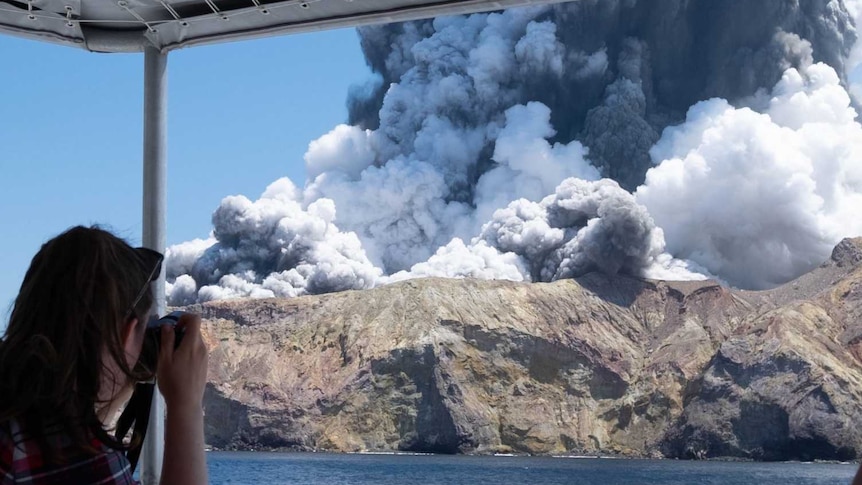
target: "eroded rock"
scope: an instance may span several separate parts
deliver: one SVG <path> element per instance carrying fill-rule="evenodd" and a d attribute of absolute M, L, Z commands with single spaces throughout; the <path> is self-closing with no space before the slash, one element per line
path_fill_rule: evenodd
<path fill-rule="evenodd" d="M 781 288 L 765 292 L 734 291 L 710 282 L 661 282 L 593 274 L 577 279 L 544 284 L 438 279 L 414 280 L 366 291 L 282 300 L 220 301 L 194 307 L 205 316 L 205 334 L 211 353 L 206 405 L 208 443 L 220 448 L 277 448 L 346 451 L 414 451 L 448 453 L 600 453 L 691 458 L 732 457 L 759 459 L 851 459 L 862 455 L 862 436 L 853 425 L 862 422 L 862 240 L 844 240 L 823 267 Z"/>

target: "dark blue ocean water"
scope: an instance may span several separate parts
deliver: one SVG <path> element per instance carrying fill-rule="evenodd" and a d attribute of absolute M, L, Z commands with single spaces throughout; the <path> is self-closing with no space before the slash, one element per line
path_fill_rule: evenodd
<path fill-rule="evenodd" d="M 712 484 L 721 485 L 806 485 L 810 484 L 849 485 L 856 469 L 854 465 L 830 464 L 698 462 L 676 461 L 518 457 L 504 457 L 371 455 L 252 453 L 211 452 L 208 456 L 210 482 L 215 485 L 263 485 L 267 484 L 340 485 L 398 485 L 402 484 L 507 485 L 539 484 L 544 485 L 580 484 L 619 485 L 657 484 L 663 485 Z"/>

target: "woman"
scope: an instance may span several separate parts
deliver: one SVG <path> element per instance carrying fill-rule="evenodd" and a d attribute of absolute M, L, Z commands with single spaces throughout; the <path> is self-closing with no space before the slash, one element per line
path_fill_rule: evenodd
<path fill-rule="evenodd" d="M 175 331 L 167 325 L 161 329 L 161 350 L 155 372 L 138 363 L 148 319 L 154 300 L 149 284 L 160 272 L 162 256 L 152 251 L 133 248 L 119 238 L 99 228 L 74 227 L 44 244 L 32 261 L 17 296 L 0 349 L 0 483 L 60 484 L 134 484 L 122 442 L 110 436 L 110 424 L 130 395 L 135 383 L 156 376 L 166 403 L 165 445 L 161 484 L 202 484 L 208 482 L 204 452 L 202 401 L 206 380 L 207 351 L 200 334 L 200 318 L 186 314 L 176 325 L 185 332 L 179 346 L 174 350 Z"/>

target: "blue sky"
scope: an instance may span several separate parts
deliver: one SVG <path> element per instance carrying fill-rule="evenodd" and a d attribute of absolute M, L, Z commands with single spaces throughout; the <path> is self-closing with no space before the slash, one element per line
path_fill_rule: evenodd
<path fill-rule="evenodd" d="M 0 35 L 0 76 L 4 81 L 0 96 L 0 222 L 0 328 L 5 327 L 8 311 L 32 256 L 44 241 L 74 224 L 104 224 L 134 243 L 139 243 L 141 227 L 141 165 L 143 56 L 139 54 L 99 54 Z M 362 56 L 357 35 L 353 28 L 195 48 L 171 52 L 169 59 L 169 180 L 168 245 L 209 234 L 211 214 L 225 195 L 244 194 L 254 199 L 275 179 L 286 175 L 300 185 L 306 180 L 303 156 L 309 142 L 346 120 L 346 98 L 350 85 L 362 84 L 372 76 Z"/>

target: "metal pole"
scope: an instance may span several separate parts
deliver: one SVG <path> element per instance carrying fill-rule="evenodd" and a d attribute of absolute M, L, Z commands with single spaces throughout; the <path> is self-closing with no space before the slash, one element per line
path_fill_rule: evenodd
<path fill-rule="evenodd" d="M 167 162 L 167 55 L 152 47 L 146 47 L 144 53 L 144 93 L 143 174 L 143 228 L 142 241 L 144 246 L 164 253 L 166 246 Z M 153 400 L 148 428 L 142 451 L 141 479 L 144 485 L 159 485 L 163 459 L 165 406 L 163 398 L 156 388 Z M 156 309 L 159 315 L 164 314 L 166 308 L 165 295 L 165 267 L 154 286 Z"/>

